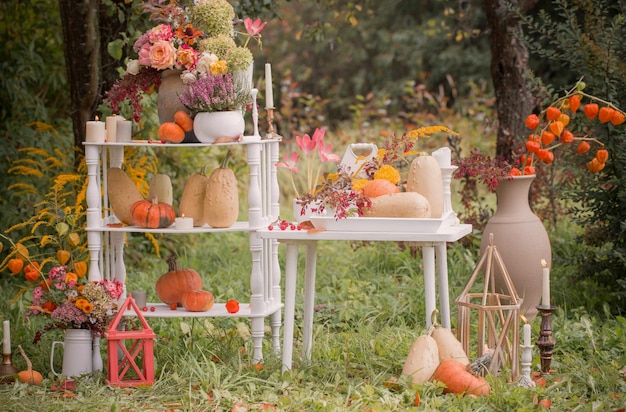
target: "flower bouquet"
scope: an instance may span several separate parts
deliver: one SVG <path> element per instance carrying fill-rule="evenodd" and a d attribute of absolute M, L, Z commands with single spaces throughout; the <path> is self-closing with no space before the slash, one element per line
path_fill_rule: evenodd
<path fill-rule="evenodd" d="M 266 24 L 247 18 L 243 20 L 247 33 L 244 46 L 236 45 L 235 37 L 243 33 L 235 32 L 234 25 L 236 16 L 232 5 L 226 0 L 199 0 L 191 7 L 184 7 L 175 0 L 166 3 L 161 0 L 152 0 L 144 2 L 144 12 L 150 13 L 150 18 L 159 24 L 142 34 L 134 43 L 133 48 L 139 58 L 129 60 L 124 77 L 117 81 L 107 93 L 105 100 L 114 112 L 119 112 L 122 102 L 129 101 L 134 121 L 139 121 L 142 112 L 141 101 L 143 94 L 159 88 L 163 70 L 178 70 L 184 84 L 191 84 L 206 77 L 245 72 L 253 62 L 253 55 L 247 46 L 251 38 L 261 44 L 261 31 Z"/>
<path fill-rule="evenodd" d="M 46 277 L 41 273 L 39 284 L 33 288 L 32 305 L 27 306 L 26 317 L 43 317 L 49 322 L 43 330 L 36 332 L 35 343 L 39 340 L 44 332 L 54 329 L 86 329 L 97 335 L 102 334 L 116 311 L 117 307 L 116 301 L 122 296 L 123 286 L 121 282 L 105 280 L 97 282 L 89 282 L 83 277 L 79 277 L 74 273 L 66 271 L 67 266 L 56 266 L 51 269 Z"/>

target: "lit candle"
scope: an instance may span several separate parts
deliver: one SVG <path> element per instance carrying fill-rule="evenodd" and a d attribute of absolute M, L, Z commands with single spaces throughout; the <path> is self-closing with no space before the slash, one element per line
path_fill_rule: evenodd
<path fill-rule="evenodd" d="M 193 229 L 193 218 L 185 217 L 184 214 L 180 217 L 175 218 L 175 228 L 178 230 L 189 230 Z"/>
<path fill-rule="evenodd" d="M 266 96 L 266 109 L 270 109 L 274 108 L 272 81 L 271 66 L 268 62 L 265 65 L 265 72 L 266 92 L 265 90 Z"/>
<path fill-rule="evenodd" d="M 105 130 L 105 122 L 100 121 L 96 115 L 95 121 L 86 121 L 86 142 L 104 142 L 106 133 Z"/>
<path fill-rule="evenodd" d="M 543 267 L 543 274 L 542 297 L 542 305 L 546 307 L 551 307 L 550 298 L 550 270 L 547 266 L 547 262 L 542 258 L 541 263 Z"/>
<path fill-rule="evenodd" d="M 11 352 L 10 331 L 10 321 L 6 319 L 3 323 L 3 354 L 10 354 Z"/>
<path fill-rule="evenodd" d="M 115 114 L 106 118 L 106 139 L 109 143 L 118 141 L 117 140 L 117 124 L 118 120 L 123 118 L 116 116 Z"/>
<path fill-rule="evenodd" d="M 132 137 L 132 121 L 128 120 L 122 120 L 121 118 L 117 121 L 116 140 L 118 142 L 130 142 Z"/>
<path fill-rule="evenodd" d="M 531 328 L 530 324 L 526 323 L 523 326 L 523 342 L 524 346 L 530 346 L 531 332 Z"/>

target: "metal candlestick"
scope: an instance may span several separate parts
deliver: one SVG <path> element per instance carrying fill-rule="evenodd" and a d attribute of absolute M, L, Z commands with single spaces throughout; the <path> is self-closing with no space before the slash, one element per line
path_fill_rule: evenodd
<path fill-rule="evenodd" d="M 3 360 L 0 366 L 0 384 L 8 384 L 14 382 L 15 376 L 18 372 L 17 368 L 12 365 L 12 359 L 11 361 L 12 353 L 4 353 L 3 356 Z"/>
<path fill-rule="evenodd" d="M 532 351 L 532 345 L 520 345 L 521 351 L 521 376 L 518 385 L 527 388 L 535 387 L 535 383 L 531 377 Z"/>
<path fill-rule="evenodd" d="M 275 133 L 274 124 L 273 126 L 274 118 L 274 112 L 275 108 L 273 107 L 269 108 L 269 107 L 265 109 L 267 113 L 267 117 L 268 127 L 266 137 L 266 139 L 280 139 L 283 137 Z"/>
<path fill-rule="evenodd" d="M 556 310 L 556 306 L 543 306 L 541 305 L 536 307 L 541 314 L 540 336 L 536 343 L 540 350 L 541 366 L 541 371 L 542 375 L 546 375 L 550 373 L 550 367 L 552 359 L 553 351 L 556 342 L 555 341 L 552 334 L 551 317 L 552 313 Z"/>

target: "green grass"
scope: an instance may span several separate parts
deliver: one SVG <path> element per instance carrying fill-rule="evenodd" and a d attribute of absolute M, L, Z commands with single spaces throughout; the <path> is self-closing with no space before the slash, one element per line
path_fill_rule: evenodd
<path fill-rule="evenodd" d="M 537 399 L 551 398 L 554 410 L 611 411 L 626 405 L 626 383 L 622 369 L 626 363 L 626 320 L 602 310 L 591 312 L 584 307 L 600 307 L 596 297 L 568 281 L 567 265 L 554 265 L 554 301 L 560 308 L 552 319 L 556 344 L 552 366 L 555 372 L 547 377 L 547 386 L 525 389 L 508 382 L 505 377 L 488 377 L 493 389 L 490 397 L 478 398 L 443 395 L 441 386 L 433 383 L 415 386 L 402 377 L 396 386 L 385 385 L 393 378 L 399 377 L 405 358 L 414 339 L 425 331 L 421 258 L 394 243 L 324 242 L 318 246 L 318 265 L 312 358 L 308 361 L 301 359 L 302 279 L 298 282 L 293 370 L 282 374 L 280 356 L 272 354 L 269 339 L 264 340 L 265 363 L 261 371 L 252 367 L 248 320 L 217 319 L 150 319 L 150 325 L 158 336 L 155 342 L 156 384 L 145 388 L 112 388 L 105 385 L 103 376 L 80 380 L 76 391 L 69 398 L 49 389 L 54 380 L 49 367 L 50 341 L 62 339 L 62 334 L 51 332 L 35 345 L 30 342 L 40 324 L 26 321 L 20 314 L 25 302 L 22 298 L 9 304 L 18 287 L 5 277 L 0 278 L 3 299 L 2 310 L 13 326 L 13 348 L 21 344 L 46 379 L 40 387 L 18 384 L 0 385 L 0 410 L 19 411 L 163 411 L 168 410 L 193 411 L 226 410 L 245 405 L 251 410 L 262 410 L 270 404 L 280 410 L 355 410 L 401 411 L 412 410 L 488 411 L 534 410 Z M 191 246 L 184 236 L 176 240 L 183 265 L 195 268 L 202 274 L 206 287 L 214 292 L 218 301 L 228 298 L 246 299 L 249 270 L 247 259 L 231 259 L 247 255 L 247 235 L 230 234 L 219 240 L 208 235 Z M 476 263 L 476 248 L 453 245 L 449 250 L 450 294 L 451 302 L 460 293 Z M 154 282 L 167 268 L 163 260 L 143 255 L 130 259 L 141 263 L 141 270 L 129 266 L 128 289 L 144 288 L 154 300 Z M 553 241 L 555 255 L 564 256 L 572 228 L 566 226 L 558 230 Z M 539 354 L 534 348 L 532 370 L 539 371 Z M 421 395 L 421 407 L 412 407 L 416 391 Z M 26 364 L 15 354 L 12 360 L 22 370 Z M 533 336 L 538 336 L 539 324 L 533 323 Z M 453 304 L 453 325 L 457 308 Z M 284 260 L 284 251 L 281 246 L 280 260 Z"/>

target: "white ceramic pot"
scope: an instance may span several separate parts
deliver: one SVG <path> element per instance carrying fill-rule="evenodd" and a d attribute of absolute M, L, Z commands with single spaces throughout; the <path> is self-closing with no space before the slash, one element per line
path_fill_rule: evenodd
<path fill-rule="evenodd" d="M 221 112 L 202 112 L 197 114 L 194 119 L 193 129 L 197 139 L 203 143 L 211 143 L 221 137 L 239 138 L 243 134 L 245 127 L 245 123 L 243 115 L 240 111 L 223 111 Z"/>
<path fill-rule="evenodd" d="M 64 342 L 56 341 L 52 342 L 50 361 L 51 370 L 55 376 L 62 376 L 66 378 L 71 378 L 90 373 L 93 371 L 93 345 L 91 331 L 84 329 L 69 329 L 65 331 Z M 61 375 L 55 371 L 54 366 L 55 345 L 61 345 L 64 349 L 62 369 Z"/>

